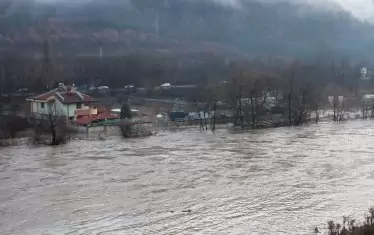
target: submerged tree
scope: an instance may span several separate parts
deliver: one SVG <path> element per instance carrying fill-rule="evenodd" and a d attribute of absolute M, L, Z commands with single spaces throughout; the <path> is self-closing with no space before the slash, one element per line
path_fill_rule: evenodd
<path fill-rule="evenodd" d="M 120 117 L 122 121 L 125 120 L 130 120 L 132 117 L 131 110 L 128 104 L 123 104 L 121 110 Z M 131 125 L 128 123 L 122 123 L 121 128 L 121 133 L 124 138 L 130 138 L 132 135 Z"/>
<path fill-rule="evenodd" d="M 273 96 L 277 93 L 280 81 L 279 77 L 269 69 L 270 72 L 266 72 L 258 69 L 255 64 L 244 61 L 240 61 L 239 63 L 232 66 L 231 69 L 231 75 L 230 79 L 227 83 L 227 102 L 232 108 L 234 126 L 240 126 L 243 130 L 245 126 L 249 126 L 253 129 L 263 125 L 262 121 L 268 118 L 271 114 L 272 107 L 277 98 L 275 96 L 275 101 L 272 101 Z"/>
<path fill-rule="evenodd" d="M 70 138 L 71 131 L 69 130 L 67 121 L 66 117 L 59 115 L 54 115 L 51 111 L 49 113 L 34 119 L 34 131 L 35 133 L 34 138 L 34 142 L 38 144 L 42 143 L 51 145 L 56 146 L 61 144 L 65 144 Z M 50 135 L 50 138 L 44 138 Z"/>

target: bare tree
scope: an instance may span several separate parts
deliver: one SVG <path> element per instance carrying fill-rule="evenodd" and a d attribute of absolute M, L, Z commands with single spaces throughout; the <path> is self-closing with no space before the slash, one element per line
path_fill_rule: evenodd
<path fill-rule="evenodd" d="M 250 122 L 253 129 L 257 127 L 257 122 L 258 124 L 259 119 L 263 119 L 268 114 L 270 110 L 268 108 L 270 105 L 268 101 L 269 95 L 272 90 L 274 90 L 277 78 L 271 74 L 263 72 L 254 71 L 249 74 L 245 84 L 246 93 L 249 97 L 250 104 L 251 108 L 250 107 L 251 115 Z M 246 118 L 246 122 L 248 123 L 248 118 Z"/>
<path fill-rule="evenodd" d="M 283 89 L 288 92 L 287 93 L 288 121 L 288 122 L 291 127 L 294 123 L 293 114 L 293 105 L 295 85 L 295 81 L 297 74 L 299 66 L 299 64 L 298 62 L 294 62 L 286 68 L 284 72 L 285 72 L 285 77 L 286 77 L 285 81 L 286 87 Z"/>
<path fill-rule="evenodd" d="M 243 87 L 242 83 L 239 87 L 238 102 L 237 117 L 239 117 L 241 127 L 242 127 L 243 130 L 244 128 L 244 120 L 243 107 L 242 103 L 243 99 Z"/>
<path fill-rule="evenodd" d="M 213 110 L 212 125 L 212 132 L 214 132 L 216 128 L 216 124 L 217 110 L 217 100 L 214 100 L 213 106 Z"/>
<path fill-rule="evenodd" d="M 195 109 L 196 107 L 197 117 L 200 124 L 200 130 L 207 131 L 208 129 L 206 118 L 206 114 L 207 112 L 206 108 L 209 106 L 206 104 L 201 104 L 196 100 L 193 102 Z M 202 105 L 203 107 L 203 108 L 201 107 Z M 203 116 L 202 114 L 203 112 Z"/>
<path fill-rule="evenodd" d="M 299 125 L 308 122 L 308 118 L 314 110 L 316 117 L 317 123 L 319 118 L 319 111 L 322 102 L 323 90 L 327 82 L 324 68 L 315 64 L 307 64 L 293 63 L 286 71 L 286 79 L 285 79 L 287 86 L 285 89 L 288 93 L 286 102 L 288 107 L 288 121 L 289 125 Z"/>
<path fill-rule="evenodd" d="M 24 118 L 12 115 L 0 115 L 0 140 L 3 139 L 15 138 L 17 133 L 18 133 L 25 130 L 28 126 L 27 120 Z"/>
<path fill-rule="evenodd" d="M 256 67 L 251 66 L 251 63 L 245 62 L 247 63 L 241 62 L 240 66 L 234 67 L 232 72 L 233 76 L 229 83 L 228 93 L 233 96 L 236 92 L 236 98 L 233 104 L 234 116 L 234 125 L 242 127 L 243 130 L 246 125 L 249 125 L 253 128 L 257 128 L 258 123 L 261 119 L 265 119 L 271 115 L 269 99 L 269 94 L 278 90 L 279 92 L 279 80 L 277 76 L 275 76 L 271 70 L 267 71 L 258 70 Z"/>
<path fill-rule="evenodd" d="M 295 72 L 296 71 L 292 70 L 291 74 L 290 83 L 289 81 L 290 90 L 288 94 L 288 115 L 289 125 L 292 125 L 293 121 L 292 118 L 292 102 L 291 104 L 292 100 L 293 90 L 294 84 Z"/>
<path fill-rule="evenodd" d="M 53 104 L 48 104 L 48 113 L 35 117 L 33 121 L 34 125 L 34 142 L 39 143 L 37 144 L 43 143 L 55 146 L 57 145 L 64 144 L 71 138 L 72 130 L 68 126 L 67 117 L 59 114 L 60 112 L 54 110 Z"/>

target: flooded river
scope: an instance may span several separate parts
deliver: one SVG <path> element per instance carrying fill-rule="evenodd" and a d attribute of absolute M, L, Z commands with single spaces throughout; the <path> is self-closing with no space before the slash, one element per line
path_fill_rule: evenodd
<path fill-rule="evenodd" d="M 343 215 L 355 216 L 361 219 L 368 208 L 374 204 L 374 122 L 356 122 L 342 124 L 322 124 L 308 127 L 261 130 L 244 133 L 231 134 L 224 130 L 219 130 L 215 135 L 194 130 L 170 133 L 161 133 L 150 138 L 133 140 L 75 141 L 61 147 L 29 147 L 21 146 L 0 149 L 0 234 L 32 235 L 47 234 L 98 234 L 102 235 L 119 234 L 311 234 L 316 226 L 324 227 L 328 219 L 341 219 Z"/>

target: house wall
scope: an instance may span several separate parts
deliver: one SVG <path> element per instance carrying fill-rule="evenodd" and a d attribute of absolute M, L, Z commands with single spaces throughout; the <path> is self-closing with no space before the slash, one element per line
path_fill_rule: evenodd
<path fill-rule="evenodd" d="M 75 116 L 75 111 L 77 108 L 77 104 L 73 103 L 75 104 L 65 104 L 64 107 L 65 107 L 67 111 L 67 115 L 68 117 L 72 117 L 75 118 L 76 114 Z"/>
<path fill-rule="evenodd" d="M 56 100 L 55 102 L 56 108 L 56 115 L 63 116 L 67 116 L 67 110 L 65 106 L 60 101 Z"/>
<path fill-rule="evenodd" d="M 31 114 L 32 113 L 34 113 L 32 114 L 37 113 L 37 103 L 35 102 L 29 101 L 30 107 Z"/>
<path fill-rule="evenodd" d="M 72 118 L 75 120 L 76 117 L 77 103 L 69 104 L 64 104 L 60 102 L 60 101 L 56 99 L 56 100 L 50 102 L 34 101 L 29 101 L 30 103 L 30 107 L 31 113 L 41 115 L 46 115 L 51 113 L 52 115 L 61 116 L 65 116 L 71 119 Z M 80 103 L 81 105 L 80 109 L 88 109 L 91 107 L 85 105 L 84 103 Z M 44 102 L 44 108 L 42 107 Z"/>
<path fill-rule="evenodd" d="M 55 104 L 51 102 L 32 101 L 31 101 L 30 104 L 30 108 L 32 113 L 37 114 L 44 115 L 52 113 L 53 115 L 55 112 Z M 43 105 L 44 103 L 44 107 Z"/>
<path fill-rule="evenodd" d="M 63 104 L 58 100 L 56 100 L 56 110 L 57 114 L 55 115 L 61 115 L 65 116 L 69 118 L 74 118 L 75 120 L 76 116 L 75 112 L 77 109 L 77 103 L 69 104 Z M 84 103 L 81 103 L 81 109 L 89 109 L 89 106 L 85 106 Z"/>

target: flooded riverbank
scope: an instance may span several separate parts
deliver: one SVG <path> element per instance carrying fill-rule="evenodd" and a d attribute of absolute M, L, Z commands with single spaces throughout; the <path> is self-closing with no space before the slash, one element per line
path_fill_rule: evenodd
<path fill-rule="evenodd" d="M 160 133 L 147 139 L 124 140 L 116 138 L 104 141 L 73 141 L 65 146 L 51 147 L 34 147 L 22 146 L 2 148 L 0 154 L 0 234 L 195 234 L 310 234 L 316 226 L 323 227 L 329 219 L 340 219 L 344 214 L 360 217 L 373 204 L 374 152 L 374 122 L 357 121 L 343 124 L 321 124 L 304 127 L 271 129 L 232 134 L 220 129 L 216 134 L 202 133 L 194 129 L 171 133 Z"/>

